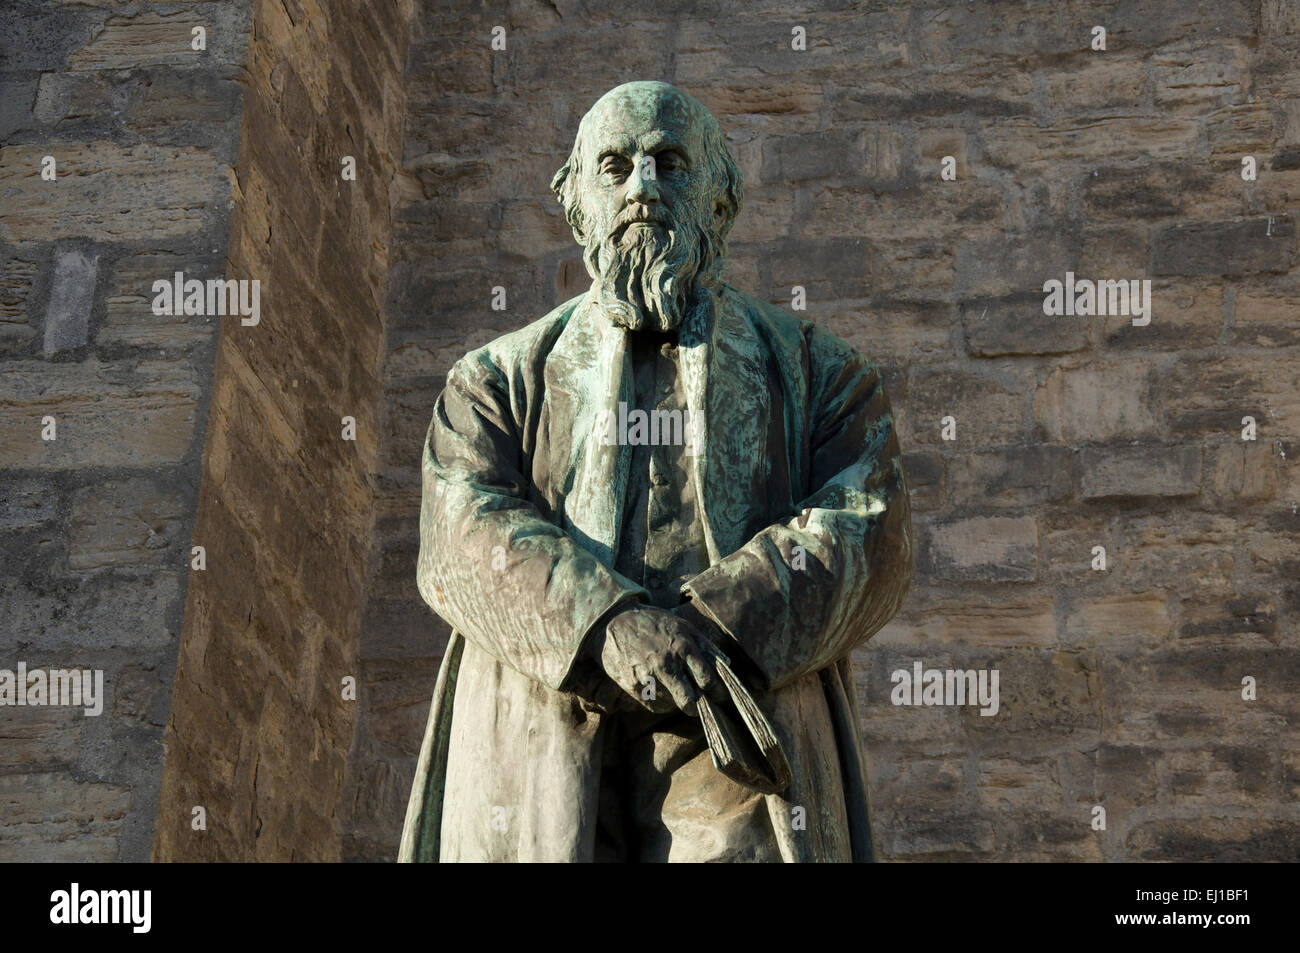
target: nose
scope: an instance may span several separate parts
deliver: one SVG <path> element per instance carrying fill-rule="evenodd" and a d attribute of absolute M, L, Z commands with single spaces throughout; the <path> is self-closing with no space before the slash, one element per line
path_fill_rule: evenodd
<path fill-rule="evenodd" d="M 638 158 L 634 165 L 628 184 L 627 196 L 628 200 L 646 204 L 657 203 L 659 199 L 659 191 L 655 172 L 654 159 L 648 156 Z"/>

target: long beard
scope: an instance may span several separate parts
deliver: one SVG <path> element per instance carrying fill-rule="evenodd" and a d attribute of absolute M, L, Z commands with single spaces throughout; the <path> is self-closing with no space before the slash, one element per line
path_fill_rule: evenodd
<path fill-rule="evenodd" d="M 684 319 L 696 284 L 711 284 L 716 280 L 717 244 L 713 236 L 695 222 L 669 227 L 662 225 L 647 227 L 629 226 L 616 241 L 611 237 L 589 245 L 584 256 L 588 271 L 593 277 L 600 303 L 613 322 L 634 331 L 649 329 L 660 331 L 677 330 Z"/>

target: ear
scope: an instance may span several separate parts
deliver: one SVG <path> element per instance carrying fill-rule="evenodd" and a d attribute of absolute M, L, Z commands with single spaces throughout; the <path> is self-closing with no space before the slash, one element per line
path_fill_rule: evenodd
<path fill-rule="evenodd" d="M 560 201 L 563 202 L 563 197 L 562 190 L 564 185 L 570 174 L 570 162 L 566 161 L 554 175 L 550 183 L 550 187 Z"/>
<path fill-rule="evenodd" d="M 570 225 L 576 242 L 580 245 L 586 246 L 585 230 L 583 226 L 580 203 L 573 180 L 573 156 L 555 173 L 549 185 L 564 209 L 566 219 Z"/>

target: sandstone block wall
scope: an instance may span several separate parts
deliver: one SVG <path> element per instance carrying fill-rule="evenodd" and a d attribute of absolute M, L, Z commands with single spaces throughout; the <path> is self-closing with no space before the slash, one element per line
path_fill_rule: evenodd
<path fill-rule="evenodd" d="M 920 554 L 916 583 L 904 613 L 855 656 L 879 850 L 884 859 L 1293 859 L 1300 855 L 1298 716 L 1300 305 L 1295 214 L 1300 188 L 1300 13 L 1286 0 L 777 3 L 670 2 L 637 7 L 581 3 L 297 0 L 11 2 L 0 17 L 0 666 L 103 668 L 108 699 L 99 719 L 65 708 L 6 708 L 0 719 L 0 859 L 247 859 L 392 860 L 445 631 L 415 591 L 420 445 L 447 368 L 466 351 L 536 318 L 586 285 L 585 271 L 547 182 L 569 151 L 580 114 L 605 90 L 628 79 L 664 78 L 694 93 L 719 117 L 746 178 L 746 201 L 730 244 L 730 281 L 787 308 L 802 288 L 805 312 L 882 363 L 907 457 Z M 261 321 L 153 314 L 150 285 L 177 272 L 261 281 Z M 891 705 L 892 673 L 923 667 L 998 670 L 1000 711 Z M 1070 273 L 1093 280 L 1151 280 L 1153 318 L 1044 316 L 1042 284 Z M 190 545 L 206 547 L 206 570 L 189 569 Z M 193 27 L 206 27 L 207 51 L 190 49 Z M 44 416 L 57 419 L 57 440 L 40 440 Z M 56 157 L 58 179 L 40 179 L 45 155 Z M 507 310 L 491 310 L 493 287 L 506 288 Z"/>
<path fill-rule="evenodd" d="M 239 141 L 241 89 L 249 3 L 45 2 L 14 0 L 0 10 L 0 456 L 0 667 L 102 669 L 106 698 L 99 717 L 61 707 L 0 709 L 0 860 L 144 860 L 149 857 L 163 756 L 162 741 L 180 635 L 217 325 L 204 316 L 158 316 L 151 311 L 152 281 L 181 272 L 206 279 L 225 270 L 232 166 Z M 192 29 L 205 27 L 206 51 L 192 50 Z M 41 439 L 45 416 L 55 418 L 54 441 Z M 53 156 L 56 179 L 41 178 L 44 157 Z"/>
<path fill-rule="evenodd" d="M 904 613 L 855 656 L 879 847 L 884 859 L 1293 859 L 1300 854 L 1296 751 L 1300 530 L 1296 440 L 1300 432 L 1300 310 L 1295 213 L 1300 194 L 1300 15 L 1283 0 L 975 3 L 670 3 L 632 8 L 561 1 L 487 8 L 432 2 L 419 6 L 408 72 L 409 104 L 394 245 L 374 566 L 359 652 L 365 687 L 354 767 L 352 858 L 392 858 L 444 632 L 410 587 L 417 542 L 419 449 L 444 372 L 463 352 L 538 317 L 587 283 L 575 245 L 546 183 L 569 151 L 580 115 L 609 87 L 629 79 L 662 78 L 693 92 L 719 117 L 746 178 L 746 201 L 730 243 L 730 281 L 789 308 L 794 285 L 805 288 L 808 314 L 883 364 L 909 466 L 920 551 L 917 579 Z M 1070 272 L 1089 279 L 1150 279 L 1154 316 L 1144 328 L 1125 317 L 1045 317 L 1042 284 Z M 1001 710 L 891 705 L 892 672 L 924 667 L 999 669 Z M 494 285 L 507 288 L 508 310 L 490 310 Z M 1259 680 L 1256 701 L 1241 699 L 1243 676 Z M 1257 420 L 1257 440 L 1241 440 L 1243 416 Z M 1093 571 L 1093 546 L 1106 547 L 1107 570 Z M 1107 28 L 1106 50 L 1091 49 L 1095 25 Z M 1242 157 L 1255 157 L 1257 179 L 1242 180 Z M 943 157 L 952 156 L 956 181 L 940 179 Z M 805 28 L 806 50 L 791 49 L 794 27 Z M 506 49 L 490 47 L 496 25 L 505 27 Z M 1107 830 L 1092 829 L 1096 806 L 1106 809 Z M 945 416 L 956 420 L 954 441 L 940 433 Z"/>

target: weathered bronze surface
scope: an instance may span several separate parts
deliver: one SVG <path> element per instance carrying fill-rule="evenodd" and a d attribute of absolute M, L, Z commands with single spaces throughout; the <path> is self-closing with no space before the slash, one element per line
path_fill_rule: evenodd
<path fill-rule="evenodd" d="M 774 860 L 824 861 L 871 860 L 872 846 L 849 655 L 895 615 L 912 580 L 913 548 L 907 486 L 890 409 L 876 365 L 827 332 L 723 282 L 726 237 L 742 203 L 742 183 L 717 122 L 695 99 L 668 84 L 638 81 L 607 92 L 582 119 L 572 154 L 552 182 L 594 281 L 589 291 L 527 326 L 468 354 L 452 368 L 434 410 L 424 453 L 418 590 L 454 630 L 437 683 L 401 842 L 402 861 Z"/>

